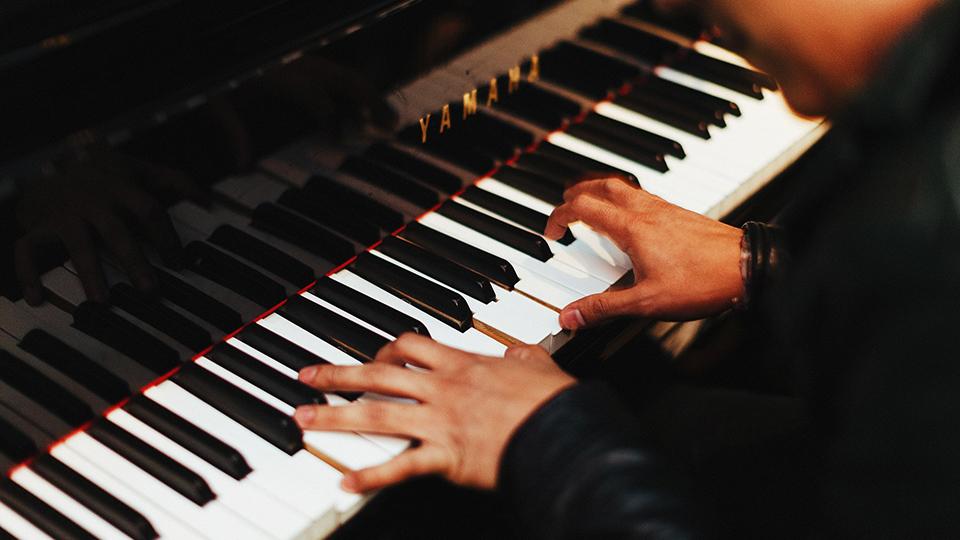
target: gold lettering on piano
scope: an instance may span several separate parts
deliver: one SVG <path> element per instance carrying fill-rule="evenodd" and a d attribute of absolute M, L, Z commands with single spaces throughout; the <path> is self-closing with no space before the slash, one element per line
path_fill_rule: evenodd
<path fill-rule="evenodd" d="M 449 104 L 444 104 L 441 110 L 442 114 L 440 126 L 439 131 L 442 134 L 446 130 L 452 128 L 452 125 Z"/>
<path fill-rule="evenodd" d="M 532 55 L 530 59 L 530 64 L 529 71 L 527 77 L 527 81 L 532 83 L 540 79 L 540 74 L 539 55 Z"/>
<path fill-rule="evenodd" d="M 520 85 L 521 79 L 521 69 L 519 65 L 508 69 L 508 93 L 511 94 L 518 90 Z"/>
<path fill-rule="evenodd" d="M 463 119 L 466 120 L 470 116 L 476 114 L 478 109 L 478 90 L 473 88 L 470 92 L 463 94 Z"/>
<path fill-rule="evenodd" d="M 498 102 L 498 83 L 496 78 L 491 78 L 489 84 L 488 94 L 486 102 L 486 106 L 489 107 L 493 104 Z"/>
<path fill-rule="evenodd" d="M 421 130 L 421 142 L 425 144 L 427 140 L 428 130 L 431 118 L 431 114 L 429 112 L 427 115 L 419 119 L 419 123 Z"/>

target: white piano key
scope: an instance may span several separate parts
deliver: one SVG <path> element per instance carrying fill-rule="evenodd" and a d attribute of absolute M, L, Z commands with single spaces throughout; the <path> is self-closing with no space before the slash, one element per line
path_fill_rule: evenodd
<path fill-rule="evenodd" d="M 88 532 L 99 538 L 111 540 L 121 540 L 129 538 L 109 523 L 77 501 L 38 475 L 28 468 L 23 467 L 16 470 L 10 477 L 13 481 L 56 510 Z"/>
<path fill-rule="evenodd" d="M 229 343 L 254 358 L 292 379 L 298 379 L 298 373 L 265 354 L 233 337 Z M 385 450 L 391 455 L 397 455 L 410 446 L 410 441 L 405 438 L 374 435 L 370 434 L 360 434 L 365 438 L 376 444 Z M 324 393 L 329 405 L 342 405 L 350 402 L 334 394 Z M 360 397 L 360 402 L 369 399 L 380 399 L 376 394 L 367 393 Z"/>
<path fill-rule="evenodd" d="M 327 361 L 334 365 L 354 366 L 362 363 L 358 360 L 281 316 L 279 313 L 274 313 L 256 323 L 280 336 L 294 343 Z"/>
<path fill-rule="evenodd" d="M 474 314 L 474 319 L 521 342 L 529 344 L 540 344 L 544 339 L 562 332 L 556 312 L 518 293 L 504 289 L 495 284 L 491 284 L 497 299 L 485 304 L 467 295 L 463 295 Z M 376 250 L 372 250 L 371 253 L 450 290 L 456 290 L 447 285 Z"/>
<path fill-rule="evenodd" d="M 294 538 L 309 530 L 312 520 L 290 508 L 260 490 L 255 485 L 234 479 L 125 411 L 120 408 L 110 413 L 106 418 L 199 475 L 208 483 L 220 502 L 232 511 L 244 525 L 252 528 L 254 533 L 279 539 Z"/>
<path fill-rule="evenodd" d="M 393 456 L 371 441 L 356 433 L 348 432 L 332 432 L 304 430 L 304 442 L 328 456 L 352 469 L 360 469 L 383 464 Z M 197 360 L 197 364 L 288 416 L 293 416 L 295 408 L 206 358 L 202 357 Z"/>
<path fill-rule="evenodd" d="M 245 343 L 236 337 L 232 337 L 225 342 L 255 359 L 283 374 L 293 379 L 298 379 L 298 373 L 296 371 Z"/>
<path fill-rule="evenodd" d="M 344 499 L 355 499 L 338 487 L 343 475 L 331 467 L 303 451 L 291 456 L 284 453 L 192 394 L 169 380 L 146 391 L 145 395 L 183 417 L 238 450 L 253 470 L 243 481 L 254 483 L 289 506 L 314 519 L 317 529 L 323 529 L 336 519 L 336 506 Z M 301 471 L 299 463 L 305 464 Z"/>
<path fill-rule="evenodd" d="M 426 326 L 433 339 L 440 343 L 476 353 L 494 356 L 502 356 L 506 350 L 506 346 L 472 328 L 465 332 L 461 332 L 449 326 L 348 270 L 342 270 L 331 276 L 331 278 L 363 294 L 418 320 Z"/>
<path fill-rule="evenodd" d="M 381 336 L 391 340 L 396 337 L 380 329 L 364 320 L 341 308 L 327 301 L 320 298 L 306 290 L 301 296 L 359 325 Z"/>
<path fill-rule="evenodd" d="M 402 312 L 413 317 L 427 326 L 432 335 L 435 324 L 446 328 L 437 331 L 446 332 L 448 328 L 451 336 L 456 335 L 460 341 L 462 349 L 483 354 L 494 354 L 504 346 L 498 342 L 474 329 L 470 329 L 462 333 L 450 327 L 410 304 L 403 301 L 377 286 L 377 289 L 390 297 L 379 295 L 375 297 L 365 291 L 359 291 L 390 307 L 396 307 L 396 300 L 403 304 L 404 309 Z M 304 293 L 305 297 L 326 307 L 331 304 L 309 293 Z M 473 308 L 473 299 L 464 295 L 469 307 Z M 392 262 L 397 262 L 386 257 L 374 250 L 372 253 Z M 397 264 L 403 268 L 410 270 L 407 266 Z M 389 299 L 389 303 L 380 298 Z M 349 270 L 342 270 L 341 272 L 349 272 Z"/>
<path fill-rule="evenodd" d="M 0 528 L 11 534 L 16 538 L 34 540 L 53 540 L 49 536 L 19 514 L 2 503 L 0 503 Z"/>
<path fill-rule="evenodd" d="M 521 289 L 552 306 L 561 308 L 567 304 L 584 296 L 604 291 L 610 285 L 581 271 L 570 267 L 559 261 L 542 262 L 476 231 L 434 212 L 421 217 L 419 223 L 505 259 L 512 264 L 521 279 L 529 278 L 534 282 L 526 285 Z"/>
<path fill-rule="evenodd" d="M 712 191 L 707 191 L 703 186 L 693 185 L 689 182 L 678 181 L 677 177 L 668 177 L 671 173 L 659 173 L 585 141 L 561 132 L 549 134 L 548 140 L 555 145 L 614 167 L 619 168 L 635 175 L 644 189 L 649 192 L 661 197 L 674 204 L 699 213 L 704 213 L 714 204 L 720 200 L 720 195 Z"/>
<path fill-rule="evenodd" d="M 715 147 L 715 141 L 701 139 L 647 116 L 630 110 L 611 102 L 601 102 L 595 106 L 595 111 L 599 114 L 628 125 L 674 140 L 682 145 L 686 153 L 685 161 L 696 162 L 716 174 L 725 175 L 735 180 L 749 177 L 757 171 L 756 157 L 747 156 L 745 152 L 722 152 L 720 148 Z"/>
<path fill-rule="evenodd" d="M 54 457 L 132 508 L 148 519 L 155 530 L 163 538 L 172 538 L 197 539 L 204 538 L 204 535 L 194 528 L 196 524 L 189 524 L 173 514 L 170 508 L 164 507 L 161 501 L 157 500 L 122 482 L 104 470 L 106 463 L 93 461 L 65 444 L 61 444 L 54 447 L 49 453 Z"/>
<path fill-rule="evenodd" d="M 575 242 L 568 246 L 564 245 L 552 240 L 545 240 L 556 258 L 569 266 L 587 273 L 592 276 L 609 284 L 616 283 L 623 275 L 625 271 L 617 267 L 609 261 L 591 252 L 589 246 L 583 244 L 579 245 Z M 544 231 L 535 231 L 527 228 L 515 222 L 492 211 L 461 198 L 453 198 L 456 202 L 494 218 L 542 237 Z"/>
<path fill-rule="evenodd" d="M 582 222 L 577 222 L 568 226 L 578 242 L 590 244 L 592 252 L 599 255 L 626 272 L 632 270 L 632 263 L 628 255 L 621 250 L 609 239 L 593 230 Z M 496 194 L 539 212 L 550 215 L 557 207 L 550 203 L 536 198 L 508 185 L 502 183 L 493 178 L 487 178 L 477 183 L 478 187 Z"/>
<path fill-rule="evenodd" d="M 120 481 L 142 493 L 184 521 L 189 523 L 210 539 L 257 538 L 256 532 L 251 527 L 216 499 L 201 507 L 184 497 L 106 446 L 84 433 L 80 433 L 67 440 L 65 444 L 91 461 L 100 465 L 110 474 Z"/>

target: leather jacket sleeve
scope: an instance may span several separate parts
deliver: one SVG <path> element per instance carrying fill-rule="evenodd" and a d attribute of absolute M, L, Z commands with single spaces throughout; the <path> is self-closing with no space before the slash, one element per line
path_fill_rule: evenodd
<path fill-rule="evenodd" d="M 660 456 L 647 448 L 633 427 L 633 420 L 610 388 L 598 381 L 579 384 L 559 394 L 537 411 L 516 433 L 505 452 L 500 471 L 501 488 L 522 517 L 525 529 L 538 537 L 551 539 L 588 538 L 686 539 L 702 536 L 703 520 L 696 513 L 695 503 L 682 473 Z"/>

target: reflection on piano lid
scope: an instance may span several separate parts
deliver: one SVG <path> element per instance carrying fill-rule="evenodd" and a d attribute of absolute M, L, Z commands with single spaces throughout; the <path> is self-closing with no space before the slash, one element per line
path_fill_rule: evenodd
<path fill-rule="evenodd" d="M 320 393 L 297 382 L 297 370 L 316 363 L 355 365 L 370 361 L 380 347 L 404 332 L 419 332 L 447 345 L 497 357 L 514 343 L 539 344 L 556 353 L 572 338 L 558 326 L 557 313 L 567 303 L 631 279 L 629 258 L 609 241 L 579 222 L 558 242 L 539 234 L 566 187 L 592 175 L 619 175 L 682 207 L 720 219 L 747 200 L 823 135 L 825 123 L 793 116 L 771 80 L 682 24 L 663 31 L 645 9 L 621 0 L 574 0 L 516 17 L 494 37 L 468 25 L 470 10 L 414 6 L 396 17 L 415 16 L 430 31 L 414 38 L 385 21 L 376 33 L 363 32 L 286 64 L 275 79 L 264 78 L 131 138 L 117 150 L 181 168 L 210 189 L 209 204 L 173 199 L 167 208 L 173 227 L 186 247 L 182 265 L 167 266 L 151 248 L 144 252 L 160 283 L 154 295 L 132 286 L 123 262 L 108 252 L 101 257 L 109 302 L 89 302 L 84 292 L 79 264 L 62 257 L 43 270 L 42 282 L 49 302 L 33 307 L 13 294 L 0 298 L 0 464 L 10 474 L 0 482 L 0 534 L 42 538 L 316 538 L 331 533 L 367 501 L 338 487 L 344 471 L 382 463 L 406 449 L 411 441 L 361 433 L 302 432 L 290 418 L 296 406 L 311 402 L 331 406 L 386 398 L 382 396 Z M 336 86 L 343 80 L 309 78 L 320 73 L 346 74 L 341 65 L 359 57 L 380 74 L 397 55 L 373 45 L 385 43 L 385 33 L 418 43 L 419 69 L 391 78 L 386 96 L 398 121 L 394 127 L 329 115 L 346 95 L 324 93 L 336 106 L 301 99 L 320 83 Z M 215 159 L 239 124 L 253 169 L 231 173 Z M 274 2 L 264 13 L 224 27 L 233 30 L 269 27 L 277 13 L 297 13 L 298 2 Z M 283 46 L 298 51 L 318 27 L 309 20 Z M 60 136 L 40 127 L 26 144 L 35 152 L 40 138 Z M 248 49 L 278 47 L 249 32 Z M 320 58 L 323 71 L 299 70 Z M 156 2 L 150 9 L 173 9 L 177 3 Z M 169 80 L 155 89 L 169 99 Z M 450 55 L 481 35 L 480 44 Z"/>

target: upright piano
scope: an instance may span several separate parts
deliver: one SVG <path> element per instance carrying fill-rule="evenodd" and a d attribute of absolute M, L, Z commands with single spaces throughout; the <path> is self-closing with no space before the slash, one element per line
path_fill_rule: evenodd
<path fill-rule="evenodd" d="M 632 280 L 630 259 L 608 240 L 579 222 L 558 242 L 539 234 L 566 187 L 589 177 L 618 176 L 686 209 L 735 222 L 824 134 L 828 124 L 792 114 L 771 78 L 750 66 L 692 19 L 666 20 L 641 0 L 460 0 L 244 1 L 114 0 L 63 5 L 55 2 L 17 2 L 0 15 L 0 191 L 4 209 L 0 330 L 0 538 L 322 538 L 334 533 L 373 497 L 347 493 L 338 486 L 344 470 L 379 464 L 407 449 L 410 440 L 359 433 L 302 432 L 290 418 L 295 406 L 311 403 L 339 405 L 383 396 L 322 393 L 297 383 L 297 370 L 317 362 L 350 365 L 370 361 L 380 347 L 403 332 L 421 333 L 448 345 L 498 357 L 516 343 L 541 344 L 568 370 L 597 362 L 643 332 L 665 341 L 685 333 L 681 326 L 626 320 L 574 336 L 560 329 L 557 311 L 569 302 Z M 86 216 L 92 245 L 60 244 L 77 231 L 38 234 L 59 212 Z M 184 247 L 172 262 L 151 245 L 157 229 L 170 226 Z M 153 278 L 147 292 L 131 275 L 130 253 L 116 247 L 132 241 Z M 43 303 L 27 303 L 20 285 L 31 272 L 41 276 Z M 106 297 L 91 301 L 82 279 L 91 268 L 100 271 Z"/>

